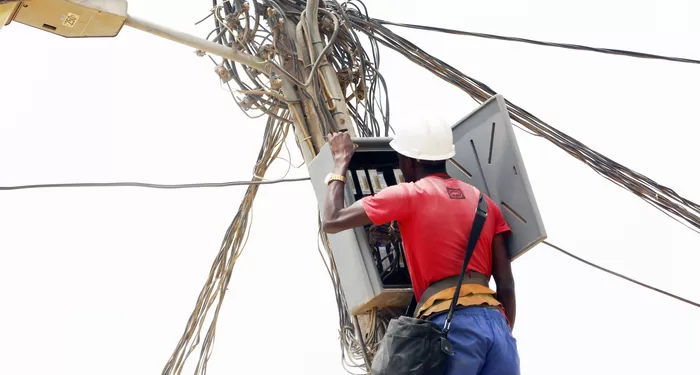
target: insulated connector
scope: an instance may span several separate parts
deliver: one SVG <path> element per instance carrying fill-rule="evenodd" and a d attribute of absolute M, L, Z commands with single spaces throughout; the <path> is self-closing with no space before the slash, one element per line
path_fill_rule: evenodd
<path fill-rule="evenodd" d="M 241 106 L 245 112 L 249 110 L 252 108 L 255 101 L 250 95 L 246 95 L 242 101 L 241 102 Z"/>
<path fill-rule="evenodd" d="M 256 56 L 264 60 L 270 60 L 275 57 L 275 52 L 274 47 L 270 44 L 265 44 L 257 51 Z"/>
<path fill-rule="evenodd" d="M 224 66 L 222 65 L 218 65 L 215 69 L 216 74 L 220 77 L 221 80 L 225 83 L 231 80 L 232 79 L 230 71 Z"/>

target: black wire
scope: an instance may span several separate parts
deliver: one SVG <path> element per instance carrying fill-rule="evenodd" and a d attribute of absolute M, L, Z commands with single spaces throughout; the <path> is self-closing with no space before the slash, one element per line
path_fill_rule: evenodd
<path fill-rule="evenodd" d="M 612 275 L 623 279 L 658 293 L 662 294 L 680 301 L 698 308 L 700 308 L 700 303 L 695 302 L 662 290 L 643 283 L 631 278 L 605 268 L 583 259 L 566 251 L 561 248 L 546 241 L 543 242 L 543 243 L 560 252 L 572 258 L 585 264 L 607 273 Z"/>
<path fill-rule="evenodd" d="M 511 119 L 524 127 L 556 145 L 572 156 L 580 160 L 597 172 L 638 196 L 666 214 L 687 224 L 695 230 L 700 230 L 700 205 L 681 196 L 671 189 L 658 183 L 647 177 L 620 164 L 589 148 L 577 140 L 551 126 L 525 110 L 507 100 L 506 103 Z M 383 45 L 403 55 L 415 63 L 428 70 L 440 78 L 462 89 L 478 102 L 482 103 L 497 93 L 493 89 L 426 52 L 416 45 L 396 34 L 378 21 L 359 15 L 350 14 L 349 17 L 353 27 Z"/>
<path fill-rule="evenodd" d="M 399 23 L 377 19 L 372 19 L 382 24 L 415 29 L 460 35 L 517 42 L 545 46 L 586 51 L 607 54 L 619 55 L 638 58 L 654 59 L 693 64 L 700 64 L 700 60 L 651 54 L 639 52 L 615 49 L 591 47 L 573 44 L 563 43 L 548 42 L 516 37 L 503 36 L 490 34 L 471 32 L 428 26 Z"/>
<path fill-rule="evenodd" d="M 119 182 L 97 183 L 67 183 L 45 184 L 10 186 L 0 186 L 0 191 L 17 190 L 44 188 L 60 188 L 83 187 L 139 187 L 144 188 L 167 189 L 207 188 L 216 187 L 244 186 L 257 185 L 268 185 L 281 183 L 307 181 L 311 179 L 308 177 L 296 178 L 282 179 L 263 181 L 237 181 L 213 183 L 168 184 L 159 184 L 135 182 Z"/>

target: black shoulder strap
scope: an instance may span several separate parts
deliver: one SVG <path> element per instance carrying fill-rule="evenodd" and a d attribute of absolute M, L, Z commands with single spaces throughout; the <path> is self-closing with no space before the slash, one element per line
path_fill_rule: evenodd
<path fill-rule="evenodd" d="M 488 207 L 487 202 L 482 193 L 480 193 L 478 203 L 469 238 L 464 261 L 453 298 L 451 302 L 447 317 L 443 329 L 445 332 L 449 330 L 451 321 L 455 310 L 465 273 L 471 257 L 478 241 L 484 224 L 488 214 Z"/>
<path fill-rule="evenodd" d="M 406 316 L 413 317 L 417 306 L 417 302 L 416 298 L 414 293 L 410 303 L 409 304 L 405 313 Z"/>

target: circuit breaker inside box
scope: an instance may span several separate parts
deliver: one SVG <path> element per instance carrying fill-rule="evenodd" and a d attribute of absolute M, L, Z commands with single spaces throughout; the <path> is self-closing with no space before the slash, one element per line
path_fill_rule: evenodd
<path fill-rule="evenodd" d="M 371 251 L 374 263 L 384 288 L 410 288 L 411 284 L 400 231 L 397 222 L 391 222 L 380 226 L 370 225 L 364 227 L 365 238 Z M 368 196 L 373 195 L 388 187 L 405 181 L 403 175 L 398 166 L 398 157 L 395 151 L 377 151 L 365 152 L 359 150 L 354 155 L 348 170 L 348 184 L 356 201 Z"/>

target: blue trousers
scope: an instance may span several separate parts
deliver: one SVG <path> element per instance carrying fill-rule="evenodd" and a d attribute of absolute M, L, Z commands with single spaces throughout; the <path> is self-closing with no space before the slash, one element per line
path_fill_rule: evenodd
<path fill-rule="evenodd" d="M 457 309 L 454 313 L 447 339 L 452 343 L 455 354 L 448 361 L 446 375 L 520 375 L 520 369 L 519 356 L 517 350 L 517 344 L 502 313 L 496 309 L 475 306 Z M 442 313 L 428 319 L 443 327 L 447 313 Z"/>

